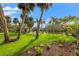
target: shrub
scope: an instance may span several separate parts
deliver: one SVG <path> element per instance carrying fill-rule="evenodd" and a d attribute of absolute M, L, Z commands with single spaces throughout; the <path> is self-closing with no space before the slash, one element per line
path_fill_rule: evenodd
<path fill-rule="evenodd" d="M 42 54 L 43 52 L 43 48 L 39 47 L 36 47 L 35 50 L 38 56 Z"/>
<path fill-rule="evenodd" d="M 65 45 L 61 44 L 58 44 L 59 47 L 63 47 Z"/>
<path fill-rule="evenodd" d="M 47 43 L 47 49 L 48 51 L 51 47 L 51 45 Z"/>

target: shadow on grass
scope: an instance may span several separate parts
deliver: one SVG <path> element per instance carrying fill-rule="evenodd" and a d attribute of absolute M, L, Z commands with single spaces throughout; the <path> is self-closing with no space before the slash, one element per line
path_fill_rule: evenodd
<path fill-rule="evenodd" d="M 10 43 L 12 42 L 5 43 L 4 41 L 0 43 L 0 47 L 2 45 L 5 45 Z"/>
<path fill-rule="evenodd" d="M 0 44 L 0 45 L 4 45 L 6 43 L 3 42 L 1 43 Z"/>
<path fill-rule="evenodd" d="M 14 54 L 14 56 L 17 55 L 21 55 L 22 52 L 20 51 L 22 51 L 33 43 L 33 42 L 37 40 L 36 38 L 32 40 L 25 46 Z"/>

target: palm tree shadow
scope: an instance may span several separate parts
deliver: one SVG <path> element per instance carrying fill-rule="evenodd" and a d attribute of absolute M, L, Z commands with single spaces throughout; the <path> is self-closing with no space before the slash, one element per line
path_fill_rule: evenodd
<path fill-rule="evenodd" d="M 15 55 L 19 55 L 23 52 L 20 51 L 22 51 L 29 46 L 35 41 L 36 41 L 36 38 L 32 40 L 25 46 L 14 54 Z M 20 52 L 21 52 L 21 53 L 20 54 Z"/>
<path fill-rule="evenodd" d="M 1 45 L 5 44 L 3 43 L 4 42 L 0 43 L 0 45 Z"/>
<path fill-rule="evenodd" d="M 5 42 L 1 42 L 0 45 L 2 45 L 7 44 Z"/>
<path fill-rule="evenodd" d="M 3 45 L 5 45 L 9 43 L 2 42 L 1 44 L 0 42 L 0 46 Z"/>

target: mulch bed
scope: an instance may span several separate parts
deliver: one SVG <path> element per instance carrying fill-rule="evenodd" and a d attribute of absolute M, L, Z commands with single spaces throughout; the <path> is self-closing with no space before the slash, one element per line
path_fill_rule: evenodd
<path fill-rule="evenodd" d="M 54 43 L 49 43 L 51 46 L 51 48 L 47 48 L 49 47 L 45 44 L 41 46 L 38 46 L 44 49 L 41 55 L 37 55 L 37 53 L 34 47 L 31 49 L 22 53 L 22 54 L 19 55 L 22 56 L 77 56 L 78 55 L 77 51 L 79 51 L 77 48 L 78 48 L 76 43 L 65 43 L 53 42 Z"/>

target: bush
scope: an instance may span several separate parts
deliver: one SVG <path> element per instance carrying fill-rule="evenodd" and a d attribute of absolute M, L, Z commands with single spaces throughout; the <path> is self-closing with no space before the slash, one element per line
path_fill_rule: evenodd
<path fill-rule="evenodd" d="M 38 56 L 42 54 L 43 52 L 43 48 L 39 47 L 36 47 L 35 50 Z"/>
<path fill-rule="evenodd" d="M 51 47 L 51 45 L 47 43 L 47 49 L 48 51 Z"/>

